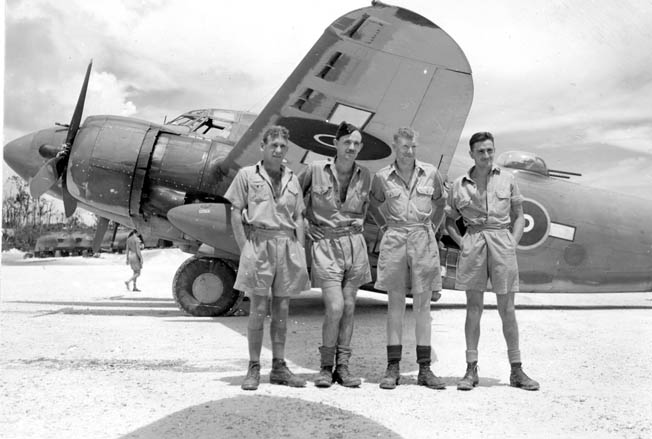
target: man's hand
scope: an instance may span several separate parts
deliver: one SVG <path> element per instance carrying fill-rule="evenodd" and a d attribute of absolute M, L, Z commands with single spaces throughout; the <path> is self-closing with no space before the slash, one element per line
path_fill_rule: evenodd
<path fill-rule="evenodd" d="M 319 226 L 317 226 L 306 221 L 305 223 L 306 235 L 314 242 L 318 241 L 324 238 L 325 237 L 324 233 Z"/>

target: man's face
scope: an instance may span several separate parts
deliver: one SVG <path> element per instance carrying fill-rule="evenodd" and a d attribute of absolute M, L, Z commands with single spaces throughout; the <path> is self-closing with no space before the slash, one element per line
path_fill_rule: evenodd
<path fill-rule="evenodd" d="M 493 141 L 488 139 L 483 141 L 474 143 L 469 153 L 471 157 L 475 162 L 476 167 L 481 168 L 490 168 L 493 164 L 493 159 L 495 151 Z"/>
<path fill-rule="evenodd" d="M 284 159 L 287 153 L 288 149 L 288 142 L 284 137 L 279 136 L 277 137 L 269 137 L 265 143 L 261 147 L 263 154 L 263 161 L 275 165 L 280 165 Z"/>
<path fill-rule="evenodd" d="M 337 140 L 335 144 L 337 152 L 337 159 L 347 161 L 354 161 L 363 146 L 361 133 L 359 131 L 355 131 L 349 135 L 346 135 Z"/>
<path fill-rule="evenodd" d="M 404 137 L 398 137 L 398 139 L 393 142 L 393 149 L 396 156 L 397 162 L 401 164 L 412 164 L 416 157 L 416 148 L 417 146 L 413 139 L 411 140 Z"/>

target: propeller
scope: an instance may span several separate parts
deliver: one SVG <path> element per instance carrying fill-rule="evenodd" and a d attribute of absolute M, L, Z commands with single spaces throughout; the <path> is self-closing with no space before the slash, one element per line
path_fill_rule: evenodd
<path fill-rule="evenodd" d="M 65 142 L 57 151 L 55 156 L 46 161 L 36 174 L 30 181 L 29 186 L 31 195 L 36 198 L 42 195 L 58 182 L 60 178 L 62 183 L 64 210 L 67 217 L 71 216 L 77 208 L 77 201 L 70 193 L 67 188 L 67 183 L 66 174 L 70 153 L 81 122 L 92 64 L 92 59 L 87 68 L 84 80 L 73 115 L 69 125 L 67 125 L 67 134 Z M 42 145 L 39 150 L 52 150 L 51 145 Z"/>

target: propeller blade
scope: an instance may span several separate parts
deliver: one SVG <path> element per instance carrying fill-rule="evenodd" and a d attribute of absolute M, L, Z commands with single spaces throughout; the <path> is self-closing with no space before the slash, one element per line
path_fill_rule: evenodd
<path fill-rule="evenodd" d="M 72 117 L 68 130 L 66 141 L 66 145 L 67 144 L 72 146 L 74 139 L 79 127 L 81 120 L 86 96 L 88 85 L 90 75 L 92 66 L 92 59 L 87 68 L 86 74 L 84 80 L 76 106 L 75 110 Z"/>
<path fill-rule="evenodd" d="M 75 211 L 77 206 L 77 199 L 73 198 L 69 191 L 68 192 L 66 181 L 65 171 L 62 180 L 62 195 L 64 207 L 64 210 L 66 217 L 70 217 Z"/>
<path fill-rule="evenodd" d="M 30 180 L 29 185 L 30 195 L 36 199 L 45 193 L 53 186 L 57 183 L 60 175 L 57 170 L 58 165 L 63 159 L 59 157 L 55 157 L 48 160 Z"/>
<path fill-rule="evenodd" d="M 100 217 L 98 222 L 96 231 L 92 245 L 92 250 L 94 254 L 99 253 L 100 249 L 104 236 L 108 228 L 109 220 L 103 217 Z"/>

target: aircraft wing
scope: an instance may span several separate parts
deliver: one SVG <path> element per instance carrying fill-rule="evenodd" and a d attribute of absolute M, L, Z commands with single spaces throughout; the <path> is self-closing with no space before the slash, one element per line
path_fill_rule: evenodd
<path fill-rule="evenodd" d="M 424 17 L 402 8 L 375 2 L 373 6 L 352 11 L 335 20 L 298 65 L 224 161 L 222 170 L 229 182 L 240 167 L 252 164 L 260 159 L 260 146 L 263 131 L 267 126 L 279 124 L 289 128 L 292 144 L 287 156 L 288 164 L 297 172 L 314 159 L 335 155 L 333 144 L 336 127 L 343 119 L 362 128 L 364 146 L 357 159 L 374 172 L 390 162 L 392 135 L 399 126 L 411 126 L 419 132 L 420 159 L 438 165 L 444 175 L 449 166 L 472 102 L 473 86 L 470 66 L 463 52 L 454 40 L 439 27 Z"/>

